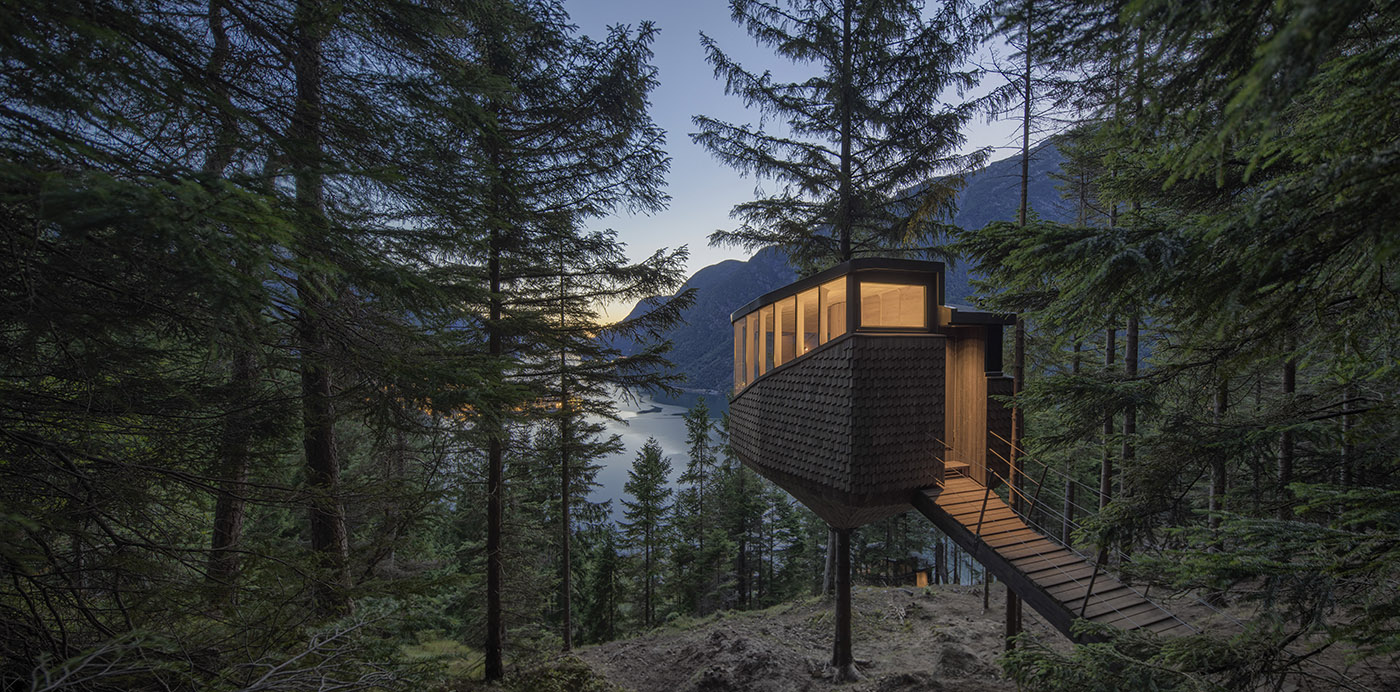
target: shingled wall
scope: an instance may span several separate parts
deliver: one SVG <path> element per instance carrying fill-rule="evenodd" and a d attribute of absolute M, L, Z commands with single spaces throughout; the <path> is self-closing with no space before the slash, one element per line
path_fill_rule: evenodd
<path fill-rule="evenodd" d="M 855 334 L 849 334 L 769 373 L 744 390 L 731 403 L 731 446 L 739 458 L 810 505 L 819 497 L 832 504 L 852 508 L 906 502 L 910 491 L 936 484 L 942 476 L 941 445 L 944 423 L 945 336 L 939 335 Z M 812 507 L 826 518 L 835 509 Z"/>

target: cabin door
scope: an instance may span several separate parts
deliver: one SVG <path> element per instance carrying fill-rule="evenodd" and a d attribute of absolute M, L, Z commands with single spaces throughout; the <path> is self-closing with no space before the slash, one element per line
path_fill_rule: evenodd
<path fill-rule="evenodd" d="M 983 485 L 987 484 L 986 458 L 987 432 L 987 399 L 984 340 L 986 331 L 979 327 L 955 328 L 950 329 L 946 343 L 946 402 L 945 425 L 947 450 L 945 461 L 967 463 L 969 476 Z M 945 475 L 951 475 L 950 468 L 945 470 Z"/>

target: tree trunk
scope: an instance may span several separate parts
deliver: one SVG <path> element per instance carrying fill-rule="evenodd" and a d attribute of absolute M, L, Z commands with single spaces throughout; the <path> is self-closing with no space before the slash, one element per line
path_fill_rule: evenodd
<path fill-rule="evenodd" d="M 566 349 L 561 348 L 559 352 L 560 382 L 559 401 L 560 489 L 561 493 L 560 510 L 561 581 L 560 596 L 562 615 L 562 649 L 567 652 L 572 650 L 572 599 L 571 508 L 572 481 L 571 474 L 571 404 L 567 371 L 568 361 Z M 568 299 L 568 289 L 566 260 L 561 246 L 559 254 L 560 287 L 559 296 L 559 329 L 563 332 L 567 326 L 566 303 Z"/>
<path fill-rule="evenodd" d="M 1074 481 L 1074 471 L 1073 454 L 1066 461 L 1065 468 L 1064 495 L 1061 532 L 1061 540 L 1066 545 L 1071 545 L 1076 505 L 1076 491 L 1077 487 Z M 1081 374 L 1082 352 L 1082 342 L 1076 337 L 1073 346 L 1073 354 L 1071 368 L 1071 374 L 1076 377 Z"/>
<path fill-rule="evenodd" d="M 834 595 L 835 591 L 836 547 L 836 529 L 829 528 L 828 532 L 825 565 L 822 584 L 822 596 L 828 596 Z"/>
<path fill-rule="evenodd" d="M 837 558 L 836 573 L 836 602 L 834 646 L 831 664 L 834 670 L 834 677 L 839 681 L 859 680 L 860 676 L 854 664 L 851 635 L 852 621 L 850 551 L 850 529 L 835 529 Z"/>
<path fill-rule="evenodd" d="M 1339 484 L 1343 487 L 1350 487 L 1356 483 L 1355 472 L 1355 447 L 1352 438 L 1352 432 L 1355 426 L 1355 415 L 1353 409 L 1354 390 L 1349 382 L 1343 391 L 1342 442 L 1342 461 L 1339 473 Z"/>
<path fill-rule="evenodd" d="M 1290 494 L 1287 486 L 1292 482 L 1294 470 L 1294 436 L 1291 429 L 1286 429 L 1280 433 L 1280 448 L 1277 469 L 1277 495 L 1279 503 L 1279 518 L 1284 519 L 1292 518 L 1289 504 Z M 1296 361 L 1290 352 L 1289 358 L 1284 363 L 1282 377 L 1282 386 L 1284 398 L 1290 412 L 1285 419 L 1291 418 L 1291 405 L 1296 386 Z M 1288 349 L 1292 351 L 1292 342 Z"/>
<path fill-rule="evenodd" d="M 1121 447 L 1121 467 L 1119 471 L 1119 494 L 1127 495 L 1127 488 L 1129 468 L 1135 457 L 1136 409 L 1135 403 L 1129 402 L 1124 406 L 1123 435 Z M 1132 382 L 1138 376 L 1138 348 L 1139 326 L 1136 314 L 1129 316 L 1125 331 L 1124 362 L 1126 380 Z"/>
<path fill-rule="evenodd" d="M 1220 525 L 1219 512 L 1223 511 L 1223 501 L 1226 490 L 1226 462 L 1225 453 L 1222 449 L 1216 451 L 1212 456 L 1209 507 L 1211 514 L 1208 520 L 1208 526 L 1213 530 L 1218 529 Z M 1228 380 L 1222 378 L 1218 385 L 1215 393 L 1212 419 L 1217 428 L 1222 425 L 1224 416 L 1228 406 Z"/>
<path fill-rule="evenodd" d="M 854 38 L 852 25 L 854 2 L 843 2 L 843 17 L 841 47 L 840 91 L 838 97 L 838 111 L 840 123 L 840 171 L 837 225 L 842 262 L 853 259 L 851 207 L 853 195 L 852 144 L 853 99 L 851 82 L 853 68 Z"/>
<path fill-rule="evenodd" d="M 1100 487 L 1099 508 L 1103 509 L 1110 501 L 1112 494 L 1113 462 L 1111 454 L 1111 439 L 1114 433 L 1114 418 L 1111 413 L 1105 416 L 1103 427 L 1103 447 L 1100 480 Z M 1111 327 L 1106 330 L 1105 337 L 1105 350 L 1104 363 L 1106 372 L 1111 370 L 1115 360 L 1116 346 L 1116 329 Z"/>
<path fill-rule="evenodd" d="M 1018 315 L 1015 324 L 1013 376 L 1013 390 L 1018 402 L 1013 409 L 1010 454 L 1010 491 L 1013 509 L 1019 513 L 1025 511 L 1023 492 L 1022 444 L 1025 424 L 1024 412 L 1019 400 L 1025 385 L 1025 353 L 1026 327 L 1024 318 Z M 1032 0 L 1026 0 L 1026 36 L 1024 74 L 1021 174 L 1018 217 L 1020 226 L 1024 229 L 1028 223 L 1028 197 L 1032 90 L 1031 86 L 1033 6 Z M 1006 593 L 1006 625 L 1007 649 L 1012 648 L 1011 637 L 1021 629 L 1019 599 L 1008 587 Z"/>
<path fill-rule="evenodd" d="M 560 592 L 562 615 L 562 649 L 567 652 L 572 650 L 572 613 L 571 594 L 572 584 L 570 503 L 571 499 L 570 437 L 568 392 L 566 386 L 561 386 L 560 446 L 561 452 L 561 524 L 560 529 L 562 574 Z M 561 352 L 561 366 L 564 359 Z"/>
<path fill-rule="evenodd" d="M 652 555 L 652 539 L 650 527 L 646 535 L 646 545 L 644 551 L 644 576 L 645 580 L 644 587 L 644 623 L 647 628 L 651 627 L 653 619 L 653 578 Z"/>
<path fill-rule="evenodd" d="M 249 437 L 249 422 L 246 415 L 231 412 L 225 421 L 219 452 L 220 466 L 207 578 L 212 588 L 212 602 L 217 605 L 231 602 L 236 592 L 240 563 L 238 551 L 245 515 L 246 484 L 250 460 Z M 256 362 L 253 352 L 239 348 L 233 355 L 229 389 L 234 395 L 235 410 L 248 405 L 256 372 Z"/>
<path fill-rule="evenodd" d="M 238 552 L 245 512 L 246 483 L 250 459 L 251 422 L 245 412 L 250 404 L 257 367 L 255 354 L 240 343 L 233 347 L 229 385 L 231 395 L 231 412 L 226 416 L 221 434 L 217 473 L 218 481 L 207 575 L 211 590 L 211 603 L 220 605 L 232 602 L 236 594 L 240 562 Z M 219 101 L 227 98 L 224 69 L 232 49 L 224 23 L 224 0 L 210 0 L 208 18 L 213 44 L 206 70 L 211 91 Z M 222 176 L 232 160 L 237 134 L 237 125 L 230 113 L 221 110 L 216 117 L 214 144 L 208 153 L 203 169 L 208 174 Z"/>
<path fill-rule="evenodd" d="M 501 547 L 504 521 L 503 510 L 503 443 L 505 410 L 498 405 L 493 420 L 489 421 L 487 497 L 487 535 L 486 548 L 487 568 L 486 603 L 487 625 L 485 648 L 485 679 L 489 681 L 502 679 L 504 675 L 503 654 L 504 628 L 502 599 L 503 595 L 503 559 Z M 501 294 L 501 229 L 491 228 L 488 267 L 490 287 L 488 334 L 488 352 L 493 362 L 499 362 L 505 352 L 500 322 L 504 305 Z"/>
<path fill-rule="evenodd" d="M 345 614 L 352 606 L 349 596 L 348 546 L 344 515 L 339 495 L 340 462 L 335 434 L 334 387 L 326 325 L 335 292 L 320 273 L 304 267 L 295 284 L 301 307 L 297 327 L 303 411 L 303 440 L 310 505 L 309 519 L 311 546 L 318 558 L 313 597 L 319 614 L 330 617 Z M 323 65 L 322 44 L 327 18 L 321 5 L 304 0 L 296 5 L 297 25 L 292 42 L 296 102 L 290 122 L 287 150 L 295 172 L 296 202 L 303 226 L 302 257 L 320 261 L 326 225 L 321 140 Z"/>

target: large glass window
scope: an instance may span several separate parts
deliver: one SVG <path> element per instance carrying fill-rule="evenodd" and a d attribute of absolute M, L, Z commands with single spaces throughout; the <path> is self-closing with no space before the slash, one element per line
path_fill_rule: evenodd
<path fill-rule="evenodd" d="M 797 304 L 797 324 L 796 329 L 798 340 L 796 354 L 801 355 L 815 348 L 819 344 L 818 333 L 820 313 L 817 288 L 813 288 L 796 296 Z"/>
<path fill-rule="evenodd" d="M 746 320 L 742 318 L 733 324 L 734 332 L 734 362 L 733 371 L 735 392 L 739 391 L 748 384 L 747 350 L 748 340 L 746 336 Z"/>
<path fill-rule="evenodd" d="M 775 365 L 781 365 L 795 357 L 796 333 L 796 297 L 791 297 L 779 301 L 776 305 L 776 324 L 775 328 L 776 342 Z"/>
<path fill-rule="evenodd" d="M 760 351 L 759 357 L 760 369 L 760 375 L 774 368 L 775 342 L 775 309 L 773 305 L 769 305 L 760 309 L 759 313 L 761 326 L 760 327 L 762 335 L 759 347 Z"/>
<path fill-rule="evenodd" d="M 819 286 L 821 316 L 819 328 L 820 335 L 819 342 L 824 344 L 828 341 L 845 333 L 847 300 L 846 291 L 846 281 L 845 276 Z"/>
<path fill-rule="evenodd" d="M 760 372 L 759 345 L 758 312 L 752 312 L 746 318 L 746 346 L 747 382 L 752 383 Z"/>
<path fill-rule="evenodd" d="M 926 286 L 861 281 L 859 285 L 860 297 L 860 323 L 862 327 L 909 327 L 920 328 L 927 327 Z"/>

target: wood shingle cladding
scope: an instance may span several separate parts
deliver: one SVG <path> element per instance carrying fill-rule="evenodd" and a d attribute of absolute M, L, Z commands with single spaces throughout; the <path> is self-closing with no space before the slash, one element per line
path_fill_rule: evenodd
<path fill-rule="evenodd" d="M 910 492 L 936 485 L 943 477 L 946 460 L 975 468 L 980 479 L 986 476 L 989 422 L 1000 422 L 1001 402 L 988 402 L 989 391 L 999 386 L 1001 328 L 1010 318 L 943 306 L 942 263 L 868 258 L 853 260 L 755 299 L 733 314 L 735 394 L 731 401 L 731 448 L 743 462 L 788 491 L 836 528 L 852 528 L 908 509 Z"/>
<path fill-rule="evenodd" d="M 908 508 L 909 491 L 939 483 L 943 467 L 940 459 L 944 409 L 944 339 L 939 334 L 855 334 L 841 336 L 810 354 L 759 379 L 731 402 L 731 447 L 742 461 L 800 498 L 834 527 L 850 528 Z"/>

